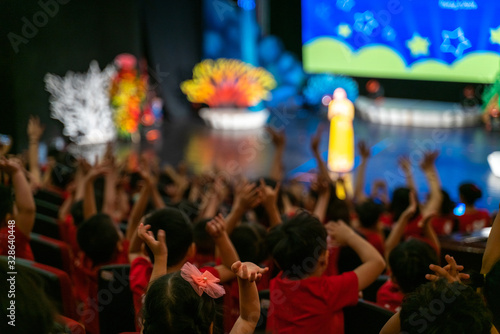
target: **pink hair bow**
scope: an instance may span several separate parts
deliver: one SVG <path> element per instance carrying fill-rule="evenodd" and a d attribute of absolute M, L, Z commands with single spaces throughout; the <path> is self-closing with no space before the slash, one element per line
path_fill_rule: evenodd
<path fill-rule="evenodd" d="M 217 283 L 221 281 L 208 271 L 201 273 L 197 267 L 188 262 L 186 262 L 181 269 L 181 274 L 182 278 L 189 282 L 195 291 L 200 297 L 204 292 L 213 298 L 219 298 L 225 294 L 224 288 Z"/>

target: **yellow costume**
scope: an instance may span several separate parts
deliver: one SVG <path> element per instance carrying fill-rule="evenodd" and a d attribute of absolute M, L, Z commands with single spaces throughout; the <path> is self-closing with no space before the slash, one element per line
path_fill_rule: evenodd
<path fill-rule="evenodd" d="M 354 134 L 352 122 L 354 117 L 354 105 L 348 100 L 345 92 L 341 87 L 335 90 L 333 100 L 329 103 L 328 112 L 328 117 L 330 121 L 330 134 L 328 158 L 328 166 L 331 171 L 339 173 L 345 173 L 352 170 L 354 163 Z"/>

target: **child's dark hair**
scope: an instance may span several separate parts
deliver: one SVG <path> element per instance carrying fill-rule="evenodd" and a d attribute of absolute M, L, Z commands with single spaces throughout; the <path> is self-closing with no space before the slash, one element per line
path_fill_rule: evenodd
<path fill-rule="evenodd" d="M 360 223 L 363 227 L 368 228 L 373 228 L 377 223 L 381 214 L 384 210 L 383 205 L 376 203 L 371 199 L 369 199 L 356 206 L 356 212 Z"/>
<path fill-rule="evenodd" d="M 150 231 L 153 232 L 155 238 L 157 238 L 157 233 L 159 229 L 164 230 L 166 235 L 166 243 L 168 247 L 168 253 L 167 266 L 170 267 L 174 266 L 181 262 L 185 257 L 189 249 L 193 242 L 193 228 L 189 219 L 181 210 L 171 207 L 167 207 L 155 211 L 146 217 L 145 221 L 145 225 L 151 225 Z M 146 249 L 151 260 L 154 262 L 154 255 L 146 244 Z"/>
<path fill-rule="evenodd" d="M 13 213 L 14 202 L 11 188 L 4 186 L 0 184 L 0 224 L 5 220 L 7 215 Z"/>
<path fill-rule="evenodd" d="M 56 311 L 54 305 L 42 289 L 43 282 L 39 276 L 32 272 L 20 266 L 16 267 L 18 275 L 15 280 L 15 314 L 20 321 L 15 321 L 15 328 L 8 324 L 9 318 L 5 316 L 0 325 L 0 333 L 35 333 L 46 334 L 60 332 L 55 330 L 55 321 Z M 6 274 L 10 271 L 6 258 L 0 258 L 0 278 L 5 289 L 0 298 L 0 305 L 2 309 L 2 314 L 10 314 L 9 308 L 12 299 L 8 298 L 7 289 L 8 279 L 13 276 Z"/>
<path fill-rule="evenodd" d="M 464 183 L 460 185 L 459 189 L 459 193 L 462 200 L 466 205 L 474 205 L 475 202 L 482 197 L 482 192 L 475 184 L 471 183 Z"/>
<path fill-rule="evenodd" d="M 77 233 L 77 238 L 78 244 L 81 249 L 93 262 L 94 266 L 112 261 L 117 249 L 117 243 L 119 242 L 120 238 L 116 227 L 108 214 L 96 214 L 82 223 L 78 228 Z"/>
<path fill-rule="evenodd" d="M 177 334 L 206 334 L 210 332 L 210 328 L 215 321 L 218 310 L 216 301 L 205 293 L 199 296 L 188 282 L 181 277 L 180 272 L 165 275 L 152 282 L 147 292 L 143 308 L 143 334 L 162 334 L 166 333 Z"/>
<path fill-rule="evenodd" d="M 195 224 L 193 231 L 193 239 L 196 245 L 196 249 L 198 254 L 207 255 L 214 255 L 215 251 L 215 243 L 213 239 L 206 230 L 206 225 L 212 219 L 204 219 Z"/>
<path fill-rule="evenodd" d="M 306 212 L 301 212 L 289 220 L 271 230 L 266 238 L 266 242 L 273 257 L 285 277 L 293 279 L 302 279 L 308 276 L 309 273 L 315 270 L 319 257 L 322 252 L 326 250 L 326 243 L 327 233 L 324 227 L 317 218 Z"/>
<path fill-rule="evenodd" d="M 410 189 L 405 187 L 401 187 L 394 190 L 392 199 L 389 210 L 393 215 L 393 222 L 396 222 L 400 217 L 402 213 L 406 210 L 410 203 L 409 198 L 410 193 Z M 410 219 L 410 221 L 414 219 L 420 215 L 420 210 L 417 204 L 417 209 L 414 215 Z"/>
<path fill-rule="evenodd" d="M 406 294 L 414 291 L 419 286 L 427 282 L 425 275 L 428 274 L 432 274 L 429 268 L 429 264 L 438 264 L 438 259 L 435 251 L 430 245 L 423 241 L 416 239 L 411 239 L 401 243 L 392 250 L 389 256 L 389 266 L 394 277 L 402 292 Z"/>
<path fill-rule="evenodd" d="M 267 250 L 265 240 L 267 233 L 266 229 L 261 224 L 251 223 L 244 223 L 236 227 L 231 234 L 230 238 L 238 254 L 241 261 L 246 262 L 250 262 L 258 264 L 262 263 L 267 257 Z"/>
<path fill-rule="evenodd" d="M 457 282 L 449 283 L 443 279 L 433 282 L 429 282 L 420 286 L 415 292 L 407 296 L 403 302 L 400 313 L 401 331 L 410 334 L 424 333 L 437 334 L 460 334 L 462 333 L 489 334 L 491 327 L 491 317 L 482 298 L 470 287 Z"/>
<path fill-rule="evenodd" d="M 486 275 L 485 280 L 483 292 L 487 303 L 487 305 L 493 315 L 493 322 L 496 328 L 500 328 L 500 259 Z"/>
<path fill-rule="evenodd" d="M 441 189 L 442 197 L 442 203 L 440 209 L 440 214 L 443 215 L 449 215 L 453 213 L 453 209 L 455 208 L 455 204 L 451 199 L 447 191 Z"/>
<path fill-rule="evenodd" d="M 84 220 L 83 207 L 83 200 L 80 200 L 73 203 L 70 210 L 72 218 L 73 218 L 73 222 L 75 226 L 79 226 Z"/>

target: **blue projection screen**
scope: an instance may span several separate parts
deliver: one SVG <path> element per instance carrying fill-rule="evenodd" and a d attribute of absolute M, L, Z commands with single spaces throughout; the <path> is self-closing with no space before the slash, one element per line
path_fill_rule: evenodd
<path fill-rule="evenodd" d="M 500 67 L 500 0 L 479 0 L 475 1 L 459 0 L 391 0 L 386 1 L 366 0 L 302 0 L 302 23 L 303 61 L 305 71 L 312 73 L 331 72 L 355 76 L 465 82 L 492 83 Z"/>

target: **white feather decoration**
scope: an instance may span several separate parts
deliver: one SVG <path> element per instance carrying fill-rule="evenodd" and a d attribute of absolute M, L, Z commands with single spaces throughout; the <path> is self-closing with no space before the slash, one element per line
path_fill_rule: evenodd
<path fill-rule="evenodd" d="M 85 145 L 102 143 L 113 141 L 116 137 L 116 131 L 112 116 L 112 111 L 110 107 L 109 94 L 109 87 L 110 81 L 115 71 L 113 66 L 109 65 L 101 72 L 98 63 L 92 60 L 87 73 L 76 73 L 69 71 L 63 78 L 53 74 L 48 73 L 45 77 L 46 89 L 52 95 L 49 100 L 51 107 L 51 117 L 60 121 L 64 124 L 63 134 L 70 137 L 71 141 L 78 145 Z"/>

